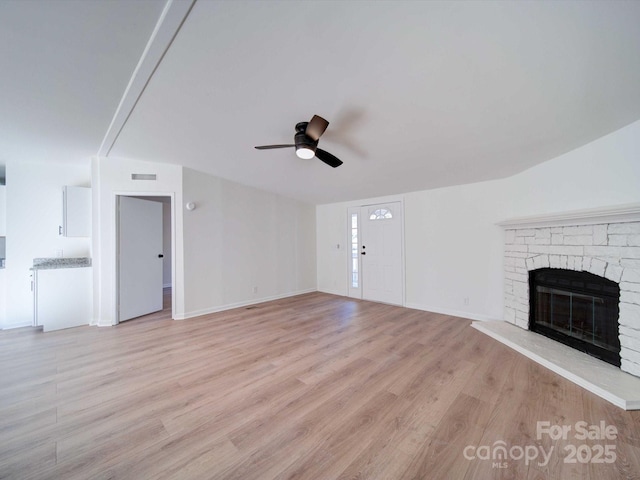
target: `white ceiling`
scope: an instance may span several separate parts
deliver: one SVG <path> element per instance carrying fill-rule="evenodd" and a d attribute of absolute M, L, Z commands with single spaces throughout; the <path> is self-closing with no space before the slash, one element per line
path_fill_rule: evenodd
<path fill-rule="evenodd" d="M 127 85 L 164 5 L 156 0 L 74 0 L 0 0 L 0 164 L 13 161 L 31 161 L 88 162 L 91 155 L 95 155 Z"/>
<path fill-rule="evenodd" d="M 158 66 L 110 147 L 108 156 L 175 163 L 316 204 L 434 188 L 508 176 L 566 152 L 640 119 L 640 1 L 495 2 L 227 1 L 197 0 Z M 68 158 L 86 159 L 96 153 L 165 2 L 95 1 L 16 2 L 1 0 L 0 25 L 3 65 L 7 57 L 10 75 L 2 74 L 1 117 L 0 159 L 25 158 L 25 151 L 66 153 Z M 292 149 L 256 151 L 254 145 L 292 142 L 296 122 L 309 120 L 316 113 L 332 122 L 319 144 L 346 163 L 335 170 L 316 160 L 299 160 Z"/>

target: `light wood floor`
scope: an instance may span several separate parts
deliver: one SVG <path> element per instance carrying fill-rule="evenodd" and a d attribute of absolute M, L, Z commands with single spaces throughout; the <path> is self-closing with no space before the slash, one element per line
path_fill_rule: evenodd
<path fill-rule="evenodd" d="M 31 329 L 0 331 L 0 478 L 5 479 L 275 479 L 597 479 L 640 478 L 640 412 L 624 412 L 469 327 L 469 320 L 315 293 L 183 321 L 171 321 L 169 311 L 109 328 L 83 327 L 45 334 Z M 566 440 L 537 439 L 537 421 L 574 428 L 577 421 L 616 426 L 616 440 L 576 440 L 572 431 Z M 574 447 L 585 461 L 609 443 L 616 457 L 615 463 L 565 463 Z M 527 448 L 553 450 L 546 465 L 514 458 Z M 503 462 L 464 457 L 487 451 L 503 444 L 512 452 Z"/>

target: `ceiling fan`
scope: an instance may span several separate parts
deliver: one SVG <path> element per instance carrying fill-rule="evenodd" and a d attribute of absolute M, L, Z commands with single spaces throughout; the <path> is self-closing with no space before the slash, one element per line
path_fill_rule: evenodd
<path fill-rule="evenodd" d="M 330 153 L 317 147 L 319 139 L 329 125 L 328 121 L 316 114 L 309 122 L 299 122 L 295 127 L 294 144 L 282 144 L 274 145 L 254 146 L 259 150 L 296 147 L 296 156 L 303 159 L 310 159 L 315 156 L 320 160 L 330 166 L 335 168 L 343 164 L 342 161 Z"/>

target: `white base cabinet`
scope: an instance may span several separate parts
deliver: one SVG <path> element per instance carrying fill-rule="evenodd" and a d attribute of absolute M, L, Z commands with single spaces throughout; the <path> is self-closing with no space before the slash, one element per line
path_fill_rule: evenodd
<path fill-rule="evenodd" d="M 5 269 L 0 268 L 0 330 L 2 329 L 5 323 L 6 315 L 6 286 L 5 273 Z"/>
<path fill-rule="evenodd" d="M 92 267 L 87 267 L 77 268 L 42 269 L 34 270 L 34 322 L 36 326 L 42 326 L 44 332 L 89 324 L 92 316 Z"/>

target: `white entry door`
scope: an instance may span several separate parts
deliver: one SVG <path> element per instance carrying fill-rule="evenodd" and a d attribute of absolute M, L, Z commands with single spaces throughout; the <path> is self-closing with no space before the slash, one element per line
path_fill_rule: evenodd
<path fill-rule="evenodd" d="M 403 305 L 403 275 L 402 202 L 391 202 L 389 203 L 364 206 L 349 210 L 349 216 L 351 232 L 350 285 L 350 295 L 369 300 L 399 305 Z"/>
<path fill-rule="evenodd" d="M 123 321 L 143 315 L 162 310 L 163 292 L 163 203 L 120 195 L 118 203 L 118 321 Z"/>

